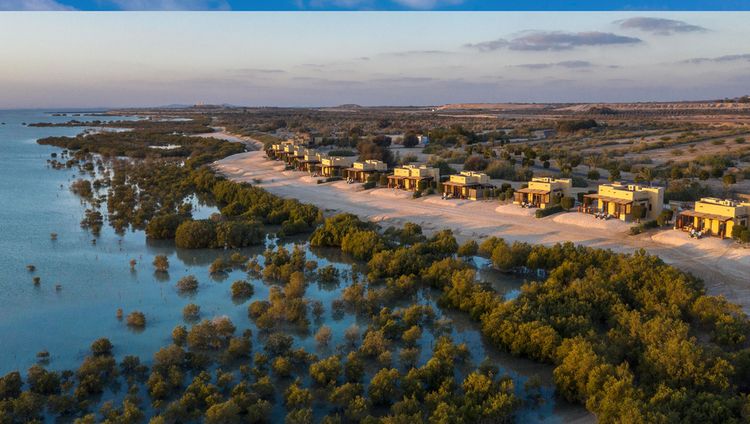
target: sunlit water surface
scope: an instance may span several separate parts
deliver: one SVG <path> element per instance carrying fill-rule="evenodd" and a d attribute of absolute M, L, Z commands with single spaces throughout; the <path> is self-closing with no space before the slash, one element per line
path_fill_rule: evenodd
<path fill-rule="evenodd" d="M 172 243 L 149 243 L 141 230 L 118 235 L 105 224 L 100 236 L 94 237 L 79 226 L 85 206 L 69 190 L 70 183 L 81 176 L 76 169 L 53 170 L 46 164 L 52 153 L 60 153 L 61 149 L 35 144 L 38 138 L 55 135 L 76 135 L 82 128 L 33 128 L 22 124 L 36 122 L 64 122 L 72 118 L 38 111 L 0 111 L 0 165 L 0 370 L 0 376 L 15 369 L 23 372 L 36 362 L 36 353 L 45 349 L 51 353 L 49 369 L 75 369 L 87 353 L 91 342 L 100 337 L 108 337 L 115 346 L 114 354 L 118 360 L 127 355 L 137 355 L 149 364 L 155 350 L 171 342 L 171 329 L 183 323 L 181 310 L 188 303 L 199 303 L 203 317 L 228 316 L 238 328 L 238 334 L 247 328 L 253 329 L 255 350 L 259 345 L 257 331 L 247 315 L 247 304 L 254 299 L 267 299 L 268 286 L 261 281 L 250 279 L 255 288 L 253 299 L 242 303 L 233 302 L 230 295 L 230 282 L 249 277 L 238 269 L 218 279 L 209 275 L 208 266 L 216 257 L 232 253 L 219 250 L 177 250 Z M 582 409 L 554 398 L 549 367 L 512 357 L 488 346 L 474 324 L 464 314 L 438 310 L 434 294 L 426 293 L 420 299 L 434 306 L 439 314 L 452 320 L 452 337 L 456 343 L 468 343 L 474 365 L 488 357 L 515 380 L 518 394 L 524 396 L 524 381 L 537 374 L 543 383 L 543 402 L 523 408 L 518 417 L 521 422 L 563 422 L 571 416 L 580 416 Z M 308 250 L 308 259 L 317 261 L 320 266 L 332 264 L 341 270 L 344 276 L 338 285 L 310 284 L 305 297 L 323 302 L 326 311 L 321 321 L 311 319 L 310 331 L 293 333 L 297 345 L 323 356 L 333 353 L 330 348 L 318 348 L 312 335 L 321 324 L 329 325 L 335 334 L 331 346 L 342 343 L 344 330 L 355 322 L 364 329 L 368 322 L 351 314 L 334 318 L 329 305 L 351 281 L 352 262 L 335 250 Z M 486 261 L 476 258 L 481 277 L 509 299 L 517 296 L 522 281 L 487 269 Z M 147 316 L 147 327 L 139 333 L 130 329 L 115 316 L 119 307 L 125 314 L 137 309 Z M 194 274 L 200 282 L 199 291 L 191 297 L 180 296 L 173 285 L 181 276 Z M 168 278 L 155 274 L 151 262 L 156 254 L 167 255 L 170 263 Z M 422 340 L 421 364 L 430 356 L 434 336 L 425 330 Z M 195 217 L 206 217 L 216 209 L 196 203 Z M 246 255 L 261 254 L 263 249 L 259 247 L 241 251 Z M 35 275 L 42 279 L 38 287 L 31 282 Z M 26 268 L 30 263 L 37 268 L 32 274 Z M 132 258 L 138 262 L 133 271 L 129 264 Z M 283 240 L 289 249 L 296 240 Z M 89 119 L 122 119 L 96 116 Z M 50 233 L 57 233 L 57 240 L 51 240 Z"/>

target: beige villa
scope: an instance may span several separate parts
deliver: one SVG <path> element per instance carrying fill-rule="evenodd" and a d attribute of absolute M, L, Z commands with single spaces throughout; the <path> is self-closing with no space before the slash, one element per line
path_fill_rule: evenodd
<path fill-rule="evenodd" d="M 740 201 L 728 199 L 708 198 L 704 198 L 696 202 L 694 210 L 686 210 L 681 212 L 678 216 L 675 222 L 675 228 L 699 232 L 703 234 L 710 235 L 723 238 L 732 236 L 732 231 L 735 225 L 741 225 L 747 227 L 750 222 L 750 201 Z"/>
<path fill-rule="evenodd" d="M 439 169 L 423 165 L 419 166 L 415 165 L 406 165 L 394 169 L 394 174 L 388 176 L 388 187 L 412 191 L 417 191 L 435 184 L 439 181 L 440 177 Z"/>
<path fill-rule="evenodd" d="M 490 184 L 490 180 L 489 176 L 483 173 L 468 171 L 463 171 L 458 174 L 450 175 L 450 180 L 442 183 L 443 191 L 443 196 L 449 198 L 455 198 L 475 200 L 491 197 L 494 192 L 494 186 Z"/>
<path fill-rule="evenodd" d="M 583 204 L 579 210 L 585 213 L 603 213 L 624 221 L 636 220 L 641 218 L 633 215 L 634 210 L 640 209 L 643 213 L 642 218 L 652 220 L 657 218 L 663 209 L 664 187 L 650 187 L 631 184 L 612 183 L 599 185 L 598 193 L 584 195 Z"/>
<path fill-rule="evenodd" d="M 363 183 L 367 182 L 368 178 L 373 175 L 377 175 L 388 171 L 388 165 L 384 162 L 377 160 L 366 160 L 362 161 L 355 161 L 351 167 L 344 170 L 344 177 L 349 180 Z"/>
<path fill-rule="evenodd" d="M 559 204 L 559 200 L 563 197 L 570 197 L 572 188 L 572 180 L 568 179 L 548 177 L 535 177 L 529 182 L 527 187 L 516 190 L 514 194 L 514 204 L 522 205 L 526 205 L 543 209 L 553 205 Z"/>
<path fill-rule="evenodd" d="M 327 177 L 337 177 L 342 176 L 343 170 L 352 166 L 354 159 L 353 157 L 332 156 L 322 157 L 320 163 L 321 175 Z"/>

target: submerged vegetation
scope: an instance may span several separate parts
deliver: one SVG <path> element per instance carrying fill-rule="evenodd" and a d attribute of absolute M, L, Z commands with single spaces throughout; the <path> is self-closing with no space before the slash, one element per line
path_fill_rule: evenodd
<path fill-rule="evenodd" d="M 184 248 L 239 247 L 260 244 L 270 231 L 282 236 L 311 231 L 309 246 L 339 250 L 356 264 L 351 271 L 309 261 L 304 246 L 267 248 L 261 259 L 236 257 L 212 265 L 212 273 L 242 266 L 249 278 L 233 282 L 226 293 L 245 308 L 254 328 L 240 328 L 226 316 L 204 317 L 199 305 L 191 303 L 181 312 L 185 324 L 173 328 L 171 342 L 149 358 L 126 356 L 118 364 L 111 353 L 126 346 L 114 346 L 106 339 L 97 340 L 76 371 L 50 371 L 36 364 L 24 376 L 15 371 L 0 378 L 0 423 L 40 421 L 44 414 L 84 423 L 101 421 L 120 422 L 268 422 L 282 410 L 287 423 L 512 422 L 519 407 L 536 400 L 519 395 L 511 379 L 490 362 L 471 363 L 468 346 L 451 340 L 450 322 L 441 315 L 446 308 L 464 312 L 496 348 L 552 366 L 557 393 L 569 401 L 581 403 L 603 423 L 747 422 L 750 418 L 750 322 L 740 308 L 719 297 L 707 296 L 701 281 L 642 251 L 629 255 L 565 243 L 548 247 L 492 238 L 460 244 L 449 229 L 426 235 L 416 223 L 384 230 L 349 213 L 323 219 L 317 207 L 279 198 L 256 186 L 231 182 L 215 175 L 206 164 L 243 147 L 164 132 L 158 142 L 179 145 L 180 149 L 152 149 L 154 128 L 129 132 L 39 141 L 72 151 L 70 164 L 94 175 L 90 187 L 77 181 L 70 188 L 91 206 L 85 220 L 93 231 L 104 222 L 96 200 L 107 202 L 107 222 L 117 230 L 144 229 L 149 238 L 167 239 Z M 510 301 L 479 280 L 472 260 L 478 254 L 503 273 L 537 271 L 546 278 L 525 283 L 519 295 Z M 307 296 L 310 283 L 335 285 L 347 280 L 340 296 L 328 305 Z M 473 144 L 482 141 L 472 133 L 457 127 L 431 133 L 437 142 Z M 221 212 L 205 220 L 192 220 L 190 198 L 216 203 Z M 323 325 L 320 318 L 328 309 L 336 320 L 350 313 L 358 322 L 343 330 Z M 200 288 L 196 277 L 189 275 L 176 282 L 175 292 L 188 295 Z M 559 131 L 585 131 L 597 128 L 596 122 L 567 123 Z M 98 399 L 117 384 L 126 386 L 126 393 L 102 404 Z M 147 316 L 135 310 L 125 320 L 130 327 L 143 329 Z M 308 351 L 298 345 L 294 334 L 314 335 L 316 349 Z M 268 295 L 258 298 L 250 278 L 269 285 Z M 155 258 L 152 265 L 162 273 L 170 267 L 166 258 Z M 91 170 L 99 160 L 106 161 L 96 175 Z M 439 296 L 437 304 L 429 301 L 431 293 Z M 432 344 L 431 356 L 421 350 Z M 116 159 L 124 154 L 138 160 Z"/>

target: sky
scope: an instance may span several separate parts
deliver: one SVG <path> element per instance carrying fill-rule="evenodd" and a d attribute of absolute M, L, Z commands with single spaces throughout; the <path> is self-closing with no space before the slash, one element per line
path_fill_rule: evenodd
<path fill-rule="evenodd" d="M 562 10 L 593 11 L 647 10 L 656 11 L 674 10 L 687 11 L 750 10 L 750 0 L 546 0 L 542 1 L 528 0 L 0 0 L 0 10 L 84 10 L 88 11 L 135 10 L 224 10 L 265 11 L 367 10 L 395 11 L 414 10 L 452 10 L 495 11 L 526 11 L 535 10 L 558 11 Z"/>
<path fill-rule="evenodd" d="M 435 105 L 460 102 L 618 102 L 716 99 L 750 94 L 750 13 L 690 12 L 334 12 L 320 11 L 315 13 L 295 12 L 127 12 L 0 12 L 0 94 L 0 108 L 122 107 L 204 103 L 255 106 L 325 106 L 354 103 L 364 105 Z"/>

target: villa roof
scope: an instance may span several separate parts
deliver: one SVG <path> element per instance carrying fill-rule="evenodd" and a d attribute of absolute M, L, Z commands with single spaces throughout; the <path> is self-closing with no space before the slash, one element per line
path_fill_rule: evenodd
<path fill-rule="evenodd" d="M 442 183 L 445 187 L 445 185 L 452 186 L 478 186 L 482 185 L 482 183 L 476 182 L 462 183 L 464 182 L 456 182 L 448 180 Z"/>
<path fill-rule="evenodd" d="M 530 194 L 546 194 L 550 193 L 550 190 L 540 189 L 521 188 L 521 189 L 516 190 L 516 192 Z"/>
<path fill-rule="evenodd" d="M 367 172 L 383 172 L 383 171 L 375 169 L 365 169 L 359 168 L 349 167 L 344 170 L 350 171 Z"/>
<path fill-rule="evenodd" d="M 589 198 L 601 200 L 605 202 L 609 202 L 624 205 L 628 204 L 633 203 L 633 200 L 623 199 L 595 194 L 588 194 L 584 195 L 585 198 Z"/>
<path fill-rule="evenodd" d="M 418 180 L 427 179 L 431 179 L 434 177 L 430 176 L 402 176 L 392 175 L 388 175 L 387 178 L 392 179 L 390 178 L 397 179 L 413 179 Z"/>
<path fill-rule="evenodd" d="M 732 217 L 724 216 L 720 215 L 701 212 L 693 210 L 685 210 L 680 213 L 680 215 L 700 218 L 707 219 L 722 221 L 728 221 L 732 219 Z"/>

